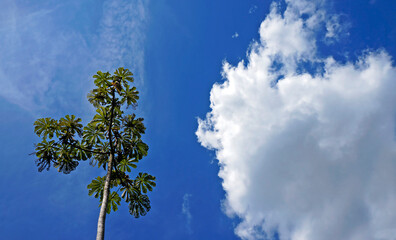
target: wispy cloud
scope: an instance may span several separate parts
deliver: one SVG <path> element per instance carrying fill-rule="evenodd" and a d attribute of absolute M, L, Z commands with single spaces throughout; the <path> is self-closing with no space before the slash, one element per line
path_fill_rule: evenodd
<path fill-rule="evenodd" d="M 185 215 L 186 219 L 186 227 L 189 234 L 193 233 L 192 232 L 191 224 L 192 218 L 192 216 L 190 210 L 190 199 L 192 196 L 193 195 L 187 193 L 183 195 L 182 212 Z"/>
<path fill-rule="evenodd" d="M 36 108 L 40 105 L 45 104 L 44 93 L 49 90 L 51 79 L 54 75 L 55 69 L 56 58 L 67 43 L 67 39 L 60 34 L 54 34 L 51 22 L 51 15 L 54 9 L 49 9 L 34 11 L 26 13 L 19 9 L 15 2 L 2 2 L 2 12 L 8 21 L 1 21 L 0 30 L 0 82 L 2 86 L 0 89 L 0 95 L 9 101 L 18 105 L 26 109 Z M 51 36 L 47 38 L 44 36 Z"/>
<path fill-rule="evenodd" d="M 251 14 L 255 13 L 258 8 L 257 5 L 252 5 L 249 9 L 248 13 Z"/>
<path fill-rule="evenodd" d="M 349 36 L 349 28 L 352 26 L 346 21 L 342 19 L 346 16 L 340 14 L 338 15 L 333 15 L 327 19 L 325 26 L 326 27 L 325 42 L 328 44 L 332 44 L 336 42 L 341 40 L 341 39 L 346 37 Z"/>
<path fill-rule="evenodd" d="M 99 40 L 97 49 L 98 63 L 105 68 L 109 69 L 118 67 L 119 66 L 131 66 L 138 74 L 140 79 L 142 79 L 144 72 L 144 55 L 143 46 L 145 39 L 145 29 L 148 18 L 147 13 L 147 1 L 139 0 L 130 1 L 120 0 L 113 0 L 111 1 L 106 1 L 103 6 L 103 17 L 101 22 Z"/>
<path fill-rule="evenodd" d="M 332 25 L 335 30 L 336 20 L 327 14 L 322 6 L 323 1 L 287 0 L 287 9 L 281 13 L 277 4 L 272 4 L 272 10 L 260 26 L 260 41 L 253 44 L 248 56 L 248 63 L 241 62 L 235 66 L 225 63 L 223 67 L 224 83 L 214 85 L 210 93 L 211 109 L 204 120 L 199 120 L 197 134 L 199 142 L 205 147 L 215 150 L 220 164 L 219 176 L 223 179 L 223 187 L 226 193 L 225 207 L 227 214 L 239 216 L 242 220 L 235 231 L 243 239 L 268 239 L 277 231 L 280 239 L 307 240 L 355 239 L 364 240 L 380 239 L 385 240 L 394 239 L 396 215 L 396 155 L 395 128 L 396 104 L 396 70 L 389 55 L 382 51 L 368 51 L 355 62 L 338 63 L 331 55 L 325 58 L 318 57 L 317 41 L 324 39 L 324 33 L 319 30 Z M 333 38 L 337 31 L 327 30 Z"/>
<path fill-rule="evenodd" d="M 236 31 L 232 36 L 232 38 L 238 38 L 239 36 L 239 35 Z"/>
<path fill-rule="evenodd" d="M 33 113 L 66 107 L 86 94 L 86 90 L 92 84 L 87 80 L 97 70 L 111 70 L 119 66 L 131 67 L 141 80 L 144 72 L 144 53 L 142 45 L 144 41 L 144 28 L 147 17 L 146 8 L 146 2 L 141 0 L 127 1 L 118 0 L 114 1 L 107 0 L 102 5 L 103 12 L 85 11 L 83 16 L 78 14 L 85 4 L 78 1 L 54 5 L 37 5 L 20 4 L 15 1 L 0 1 L 0 8 L 2 12 L 0 16 L 0 84 L 0 96 L 10 102 Z M 97 25 L 90 32 L 87 24 Z M 99 21 L 84 22 L 84 19 L 90 19 L 90 17 Z M 77 18 L 78 24 L 73 23 Z"/>

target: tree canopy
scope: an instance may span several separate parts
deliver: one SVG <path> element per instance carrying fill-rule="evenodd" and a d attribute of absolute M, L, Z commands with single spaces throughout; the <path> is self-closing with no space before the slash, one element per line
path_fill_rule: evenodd
<path fill-rule="evenodd" d="M 68 174 L 75 170 L 81 162 L 89 160 L 90 165 L 102 168 L 106 171 L 106 175 L 95 178 L 88 186 L 88 194 L 98 198 L 100 202 L 101 210 L 98 222 L 98 234 L 97 239 L 103 239 L 105 216 L 112 211 L 116 211 L 122 199 L 129 204 L 129 213 L 137 218 L 146 215 L 151 207 L 147 193 L 156 186 L 155 177 L 147 173 L 139 172 L 133 179 L 131 176 L 132 170 L 136 168 L 140 160 L 147 155 L 149 149 L 147 144 L 143 142 L 142 137 L 146 129 L 143 123 L 143 118 L 138 118 L 134 113 L 130 114 L 124 113 L 132 109 L 136 109 L 139 97 L 136 88 L 129 85 L 134 82 L 133 75 L 128 69 L 118 68 L 113 75 L 108 72 L 99 71 L 93 76 L 95 87 L 88 95 L 88 100 L 96 109 L 96 113 L 88 124 L 83 126 L 82 119 L 72 115 L 68 115 L 58 120 L 47 117 L 38 119 L 34 122 L 34 132 L 41 138 L 41 142 L 35 144 L 36 163 L 39 171 L 48 170 L 53 166 L 60 172 Z"/>

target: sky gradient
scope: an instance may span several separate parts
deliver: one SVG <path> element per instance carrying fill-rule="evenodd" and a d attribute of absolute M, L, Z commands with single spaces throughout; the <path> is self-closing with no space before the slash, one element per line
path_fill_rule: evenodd
<path fill-rule="evenodd" d="M 111 71 L 120 66 L 128 68 L 135 74 L 135 84 L 141 95 L 136 114 L 145 118 L 147 130 L 144 139 L 150 148 L 148 156 L 139 165 L 137 171 L 146 171 L 157 177 L 157 187 L 150 195 L 152 208 L 146 217 L 135 219 L 129 215 L 126 204 L 106 219 L 106 239 L 259 239 L 312 240 L 343 239 L 392 240 L 396 234 L 396 155 L 395 132 L 396 100 L 396 67 L 396 2 L 388 0 L 339 1 L 335 0 L 239 1 L 114 0 L 94 1 L 42 1 L 4 0 L 0 2 L 0 146 L 0 191 L 0 237 L 6 239 L 94 239 L 99 211 L 97 198 L 88 196 L 87 184 L 104 171 L 84 164 L 67 176 L 53 169 L 39 173 L 31 155 L 38 139 L 33 132 L 33 122 L 40 117 L 58 118 L 72 113 L 88 122 L 95 112 L 85 97 L 93 86 L 92 75 L 97 71 Z"/>

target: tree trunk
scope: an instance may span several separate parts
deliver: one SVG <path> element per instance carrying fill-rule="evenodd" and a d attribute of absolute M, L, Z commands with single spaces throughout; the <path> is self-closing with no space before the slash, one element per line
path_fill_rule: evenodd
<path fill-rule="evenodd" d="M 103 191 L 103 197 L 99 216 L 97 228 L 97 235 L 96 240 L 104 240 L 105 225 L 105 221 L 107 213 L 106 214 L 110 185 L 110 181 L 112 168 L 113 158 L 113 154 L 110 154 L 107 170 L 107 174 L 106 176 L 105 183 Z"/>
<path fill-rule="evenodd" d="M 114 149 L 112 139 L 112 130 L 113 118 L 115 103 L 116 105 L 115 98 L 115 91 L 113 87 L 112 89 L 112 103 L 110 113 L 110 120 L 108 132 L 109 135 L 108 135 L 110 147 L 110 154 L 108 162 L 106 180 L 105 178 L 105 183 L 103 191 L 103 197 L 99 216 L 97 228 L 97 235 L 96 240 L 104 240 L 105 225 L 105 221 L 107 212 L 106 213 L 108 203 L 108 199 L 110 188 L 110 184 L 112 168 L 113 161 L 114 155 Z"/>

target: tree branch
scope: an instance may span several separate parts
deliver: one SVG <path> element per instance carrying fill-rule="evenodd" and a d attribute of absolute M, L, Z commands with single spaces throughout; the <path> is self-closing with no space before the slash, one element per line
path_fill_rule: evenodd
<path fill-rule="evenodd" d="M 109 152 L 100 152 L 96 151 L 83 148 L 80 147 L 74 143 L 74 144 L 66 142 L 66 144 L 70 145 L 71 146 L 81 150 L 86 151 L 97 154 L 101 154 L 106 155 L 111 153 Z M 61 150 L 61 148 L 53 146 L 50 146 L 53 148 L 59 150 Z M 32 155 L 36 153 L 35 151 L 34 153 L 28 154 L 31 155 Z M 56 142 L 59 144 L 60 142 L 61 141 Z"/>
<path fill-rule="evenodd" d="M 106 155 L 111 153 L 109 152 L 100 152 L 96 151 L 83 148 L 82 148 L 75 144 L 71 144 L 67 143 L 73 147 L 75 147 L 81 150 L 86 151 L 97 154 L 101 154 Z"/>

